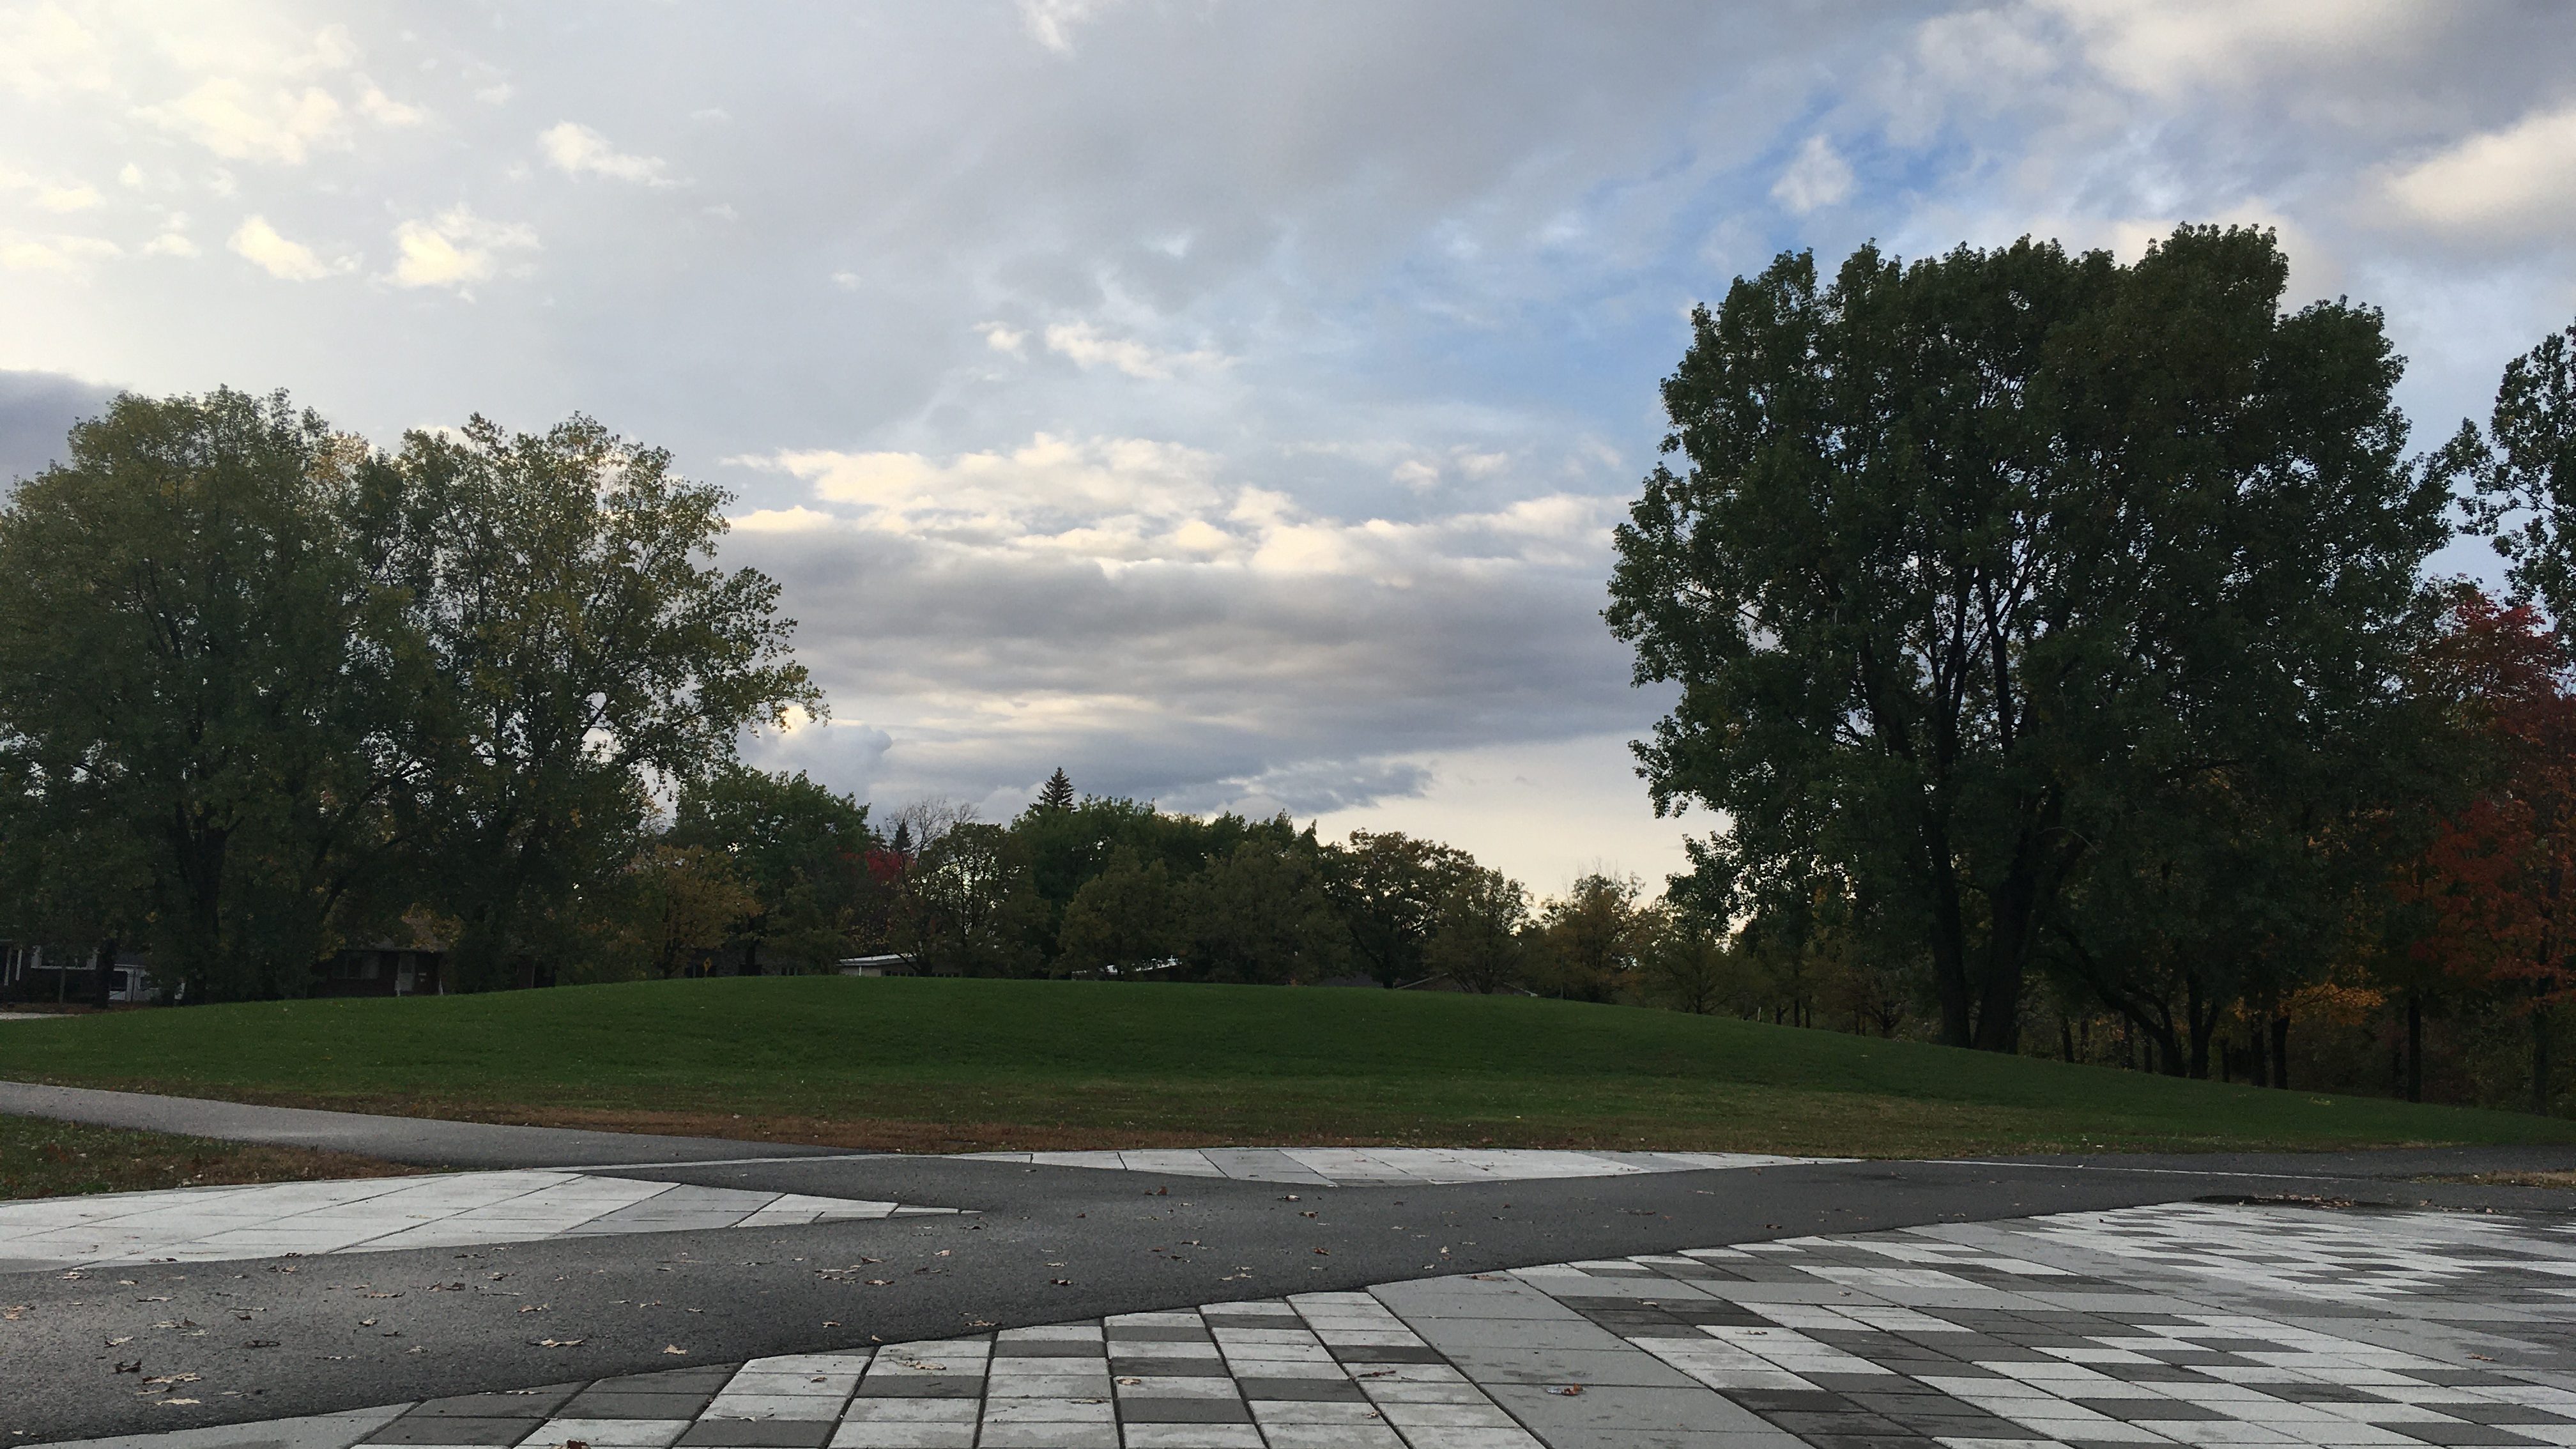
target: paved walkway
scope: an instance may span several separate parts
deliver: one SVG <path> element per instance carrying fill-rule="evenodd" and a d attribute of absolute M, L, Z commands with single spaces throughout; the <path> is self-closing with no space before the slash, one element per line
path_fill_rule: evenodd
<path fill-rule="evenodd" d="M 957 1209 L 668 1183 L 550 1171 L 524 1171 L 186 1189 L 0 1203 L 0 1273 L 91 1265 L 255 1260 L 290 1255 L 396 1251 L 538 1241 L 558 1236 L 768 1227 L 949 1212 Z"/>
<path fill-rule="evenodd" d="M 188 1435 L 192 1445 L 588 1446 L 592 1449 L 1679 1449 L 2101 1449 L 2136 1445 L 2338 1449 L 2576 1446 L 2576 1231 L 2566 1219 L 2184 1205 L 1700 1249 L 1245 1301 L 443 1400 L 285 1426 Z M 186 1382 L 152 1386 L 174 1403 L 193 1397 Z"/>
<path fill-rule="evenodd" d="M 1323 1186 L 1430 1185 L 1591 1177 L 1788 1165 L 1851 1160 L 1734 1153 L 1590 1152 L 1518 1149 L 1305 1148 L 1213 1148 L 965 1154 L 970 1159 Z"/>

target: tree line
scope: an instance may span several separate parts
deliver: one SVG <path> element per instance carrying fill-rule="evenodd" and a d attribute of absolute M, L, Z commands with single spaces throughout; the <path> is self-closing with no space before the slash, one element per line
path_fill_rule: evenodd
<path fill-rule="evenodd" d="M 581 417 L 541 434 L 512 434 L 480 418 L 377 450 L 278 397 L 219 391 L 197 399 L 124 396 L 70 432 L 63 460 L 15 486 L 0 523 L 0 933 L 24 942 L 139 947 L 193 1000 L 304 994 L 317 963 L 345 944 L 435 935 L 458 985 L 471 990 L 533 979 L 596 944 L 599 921 L 650 891 L 638 852 L 654 829 L 657 793 L 732 758 L 741 729 L 824 704 L 790 651 L 771 580 L 711 562 L 727 495 L 674 473 L 667 453 L 630 444 Z"/>
<path fill-rule="evenodd" d="M 1290 984 L 1353 980 L 1641 1003 L 2213 1077 L 2556 1108 L 2576 979 L 2576 690 L 2565 626 L 2576 597 L 2576 327 L 2509 365 L 2488 420 L 2417 451 L 2393 395 L 2403 369 L 2376 310 L 2348 299 L 2285 308 L 2286 263 L 2268 232 L 2185 226 L 2133 264 L 2036 241 L 1905 262 L 1863 247 L 1829 277 L 1793 253 L 1694 313 L 1690 347 L 1662 390 L 1671 433 L 1616 539 L 1607 622 L 1679 701 L 1637 753 L 1658 809 L 1705 808 L 1717 822 L 1662 893 L 1600 873 L 1545 901 L 1454 847 L 1384 831 L 1330 843 L 1285 818 L 1195 817 L 1077 791 L 1063 775 L 1007 823 L 925 802 L 883 819 L 823 784 L 742 764 L 742 731 L 823 712 L 764 576 L 714 563 L 727 497 L 583 418 L 532 436 L 479 420 L 374 449 L 277 397 L 123 398 L 70 435 L 65 461 L 17 485 L 0 521 L 0 936 L 142 946 L 198 1000 L 302 993 L 334 949 L 387 937 L 441 942 L 454 989 L 732 971 L 809 971 L 876 954 L 939 973 Z M 2505 562 L 2499 598 L 2428 567 L 2459 536 L 2491 537 Z"/>
<path fill-rule="evenodd" d="M 1682 691 L 1637 755 L 1659 807 L 1720 813 L 1673 893 L 1778 961 L 1807 963 L 1865 996 L 1882 987 L 1924 1035 L 1959 1046 L 2097 1055 L 2095 1025 L 2128 1062 L 2287 1085 L 2294 1018 L 2311 1024 L 2303 1071 L 2414 1096 L 2453 1046 L 2453 1095 L 2496 1099 L 2509 1073 L 2537 1111 L 2560 1100 L 2552 1063 L 2571 989 L 2570 655 L 2559 625 L 2576 605 L 2576 418 L 2567 333 L 2509 367 L 2490 420 L 2419 454 L 2392 396 L 2402 371 L 2377 310 L 2346 299 L 2285 308 L 2286 262 L 2269 232 L 2184 226 L 2132 265 L 2035 241 L 1905 262 L 1863 247 L 1826 278 L 1807 254 L 1786 255 L 1693 315 L 1691 346 L 1665 387 L 1666 453 L 1618 533 L 1609 623 L 1636 651 L 1636 677 Z M 2464 532 L 2494 537 L 2507 562 L 2508 600 L 2427 573 L 2434 552 Z"/>

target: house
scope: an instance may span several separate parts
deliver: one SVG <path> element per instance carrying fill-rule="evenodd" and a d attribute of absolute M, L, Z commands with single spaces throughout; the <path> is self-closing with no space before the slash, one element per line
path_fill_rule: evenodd
<path fill-rule="evenodd" d="M 158 999 L 147 958 L 138 952 L 118 950 L 112 962 L 101 962 L 102 947 L 93 947 L 85 952 L 68 952 L 31 943 L 0 941 L 0 1001 L 27 1002 L 142 1004 Z"/>
<path fill-rule="evenodd" d="M 318 997 L 445 995 L 444 952 L 435 944 L 419 940 L 399 941 L 388 938 L 338 952 L 317 967 L 311 995 Z"/>

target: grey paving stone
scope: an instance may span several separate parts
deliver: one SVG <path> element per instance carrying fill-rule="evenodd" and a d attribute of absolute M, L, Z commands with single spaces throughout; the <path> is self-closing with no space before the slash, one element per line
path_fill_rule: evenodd
<path fill-rule="evenodd" d="M 1620 1350 L 1559 1349 L 1548 1347 L 1471 1347 L 1450 1351 L 1451 1361 L 1478 1383 L 1620 1385 L 1651 1387 L 1695 1386 L 1696 1381 L 1642 1351 L 1624 1346 Z"/>
<path fill-rule="evenodd" d="M 713 1391 L 682 1394 L 634 1393 L 593 1389 L 576 1395 L 560 1407 L 557 1415 L 564 1417 L 615 1419 L 695 1419 L 713 1398 Z"/>
<path fill-rule="evenodd" d="M 535 1419 L 407 1415 L 372 1432 L 368 1442 L 380 1444 L 455 1445 L 462 1446 L 514 1446 L 543 1422 Z"/>
<path fill-rule="evenodd" d="M 1117 1404 L 1119 1420 L 1128 1423 L 1253 1423 L 1249 1409 L 1242 1400 L 1229 1397 L 1205 1397 L 1126 1396 L 1119 1399 Z"/>
<path fill-rule="evenodd" d="M 563 1384 L 518 1392 L 477 1394 L 424 1401 L 410 1411 L 407 1417 L 524 1418 L 545 1419 L 583 1388 L 581 1384 Z"/>
<path fill-rule="evenodd" d="M 830 1441 L 836 1424 L 831 1420 L 807 1421 L 775 1419 L 726 1419 L 711 1418 L 698 1420 L 677 1442 L 678 1449 L 821 1449 Z"/>

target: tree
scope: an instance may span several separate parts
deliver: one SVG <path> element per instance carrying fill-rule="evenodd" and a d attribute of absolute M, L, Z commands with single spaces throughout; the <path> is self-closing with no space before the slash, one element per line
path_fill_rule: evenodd
<path fill-rule="evenodd" d="M 1596 871 L 1577 879 L 1564 897 L 1549 900 L 1542 906 L 1530 935 L 1533 980 L 1545 994 L 1583 1001 L 1605 1002 L 1619 1000 L 1632 988 L 1649 933 L 1650 917 L 1640 902 L 1642 886 L 1634 877 L 1615 877 Z"/>
<path fill-rule="evenodd" d="M 744 974 L 759 974 L 764 948 L 793 968 L 827 967 L 841 957 L 874 889 L 864 862 L 874 842 L 867 821 L 868 806 L 810 779 L 805 773 L 772 773 L 729 762 L 681 788 L 668 838 L 673 845 L 713 850 L 730 859 L 758 907 L 739 920 L 731 937 L 744 947 Z"/>
<path fill-rule="evenodd" d="M 390 563 L 410 588 L 415 622 L 444 681 L 435 897 L 462 925 L 450 956 L 466 989 L 499 985 L 530 968 L 537 944 L 528 932 L 578 886 L 602 887 L 630 859 L 648 777 L 689 781 L 732 759 L 740 729 L 822 711 L 820 695 L 786 650 L 793 621 L 776 616 L 777 585 L 754 569 L 723 570 L 706 561 L 724 528 L 725 491 L 678 477 L 666 451 L 633 445 L 579 416 L 540 435 L 512 434 L 479 417 L 455 434 L 408 433 L 399 457 L 401 534 Z"/>
<path fill-rule="evenodd" d="M 2476 521 L 2508 563 L 2517 599 L 2537 599 L 2561 628 L 2576 615 L 2576 324 L 2507 364 L 2492 411 L 2488 436 L 2481 439 L 2474 424 L 2464 421 L 2448 452 L 2452 461 L 2472 478 L 2477 489 Z"/>
<path fill-rule="evenodd" d="M 1473 858 L 1462 850 L 1395 832 L 1352 831 L 1346 846 L 1326 849 L 1323 859 L 1326 889 L 1342 915 L 1352 949 L 1365 969 L 1385 987 L 1399 986 L 1424 975 L 1423 956 L 1441 901 L 1474 867 Z"/>
<path fill-rule="evenodd" d="M 734 859 L 707 847 L 674 845 L 666 841 L 649 844 L 628 866 L 623 897 L 612 907 L 624 936 L 623 952 L 654 977 L 665 979 L 694 972 L 739 929 L 744 918 L 758 915 L 762 905 Z"/>
<path fill-rule="evenodd" d="M 2529 1021 L 2531 1110 L 2546 1115 L 2553 1107 L 2551 1047 L 2554 1011 L 2576 997 L 2576 691 L 2571 691 L 2564 645 L 2527 605 L 2500 608 L 2474 593 L 2460 601 L 2437 664 L 2491 748 L 2482 791 L 2466 808 L 2444 821 L 2423 856 L 2395 874 L 2394 891 L 2420 912 L 2411 956 L 2458 986 L 2500 994 Z"/>
<path fill-rule="evenodd" d="M 1076 802 L 1076 795 L 1070 779 L 1062 768 L 1058 766 L 1045 784 L 1035 804 L 1037 809 L 1062 812 L 1072 809 Z"/>
<path fill-rule="evenodd" d="M 1201 980 L 1262 984 L 1308 983 L 1335 974 L 1343 964 L 1341 926 L 1322 887 L 1312 835 L 1244 840 L 1189 884 L 1184 903 L 1185 917 L 1180 956 L 1190 975 Z"/>
<path fill-rule="evenodd" d="M 1648 999 L 1669 1008 L 1695 1014 L 1710 1015 L 1729 1008 L 1742 983 L 1741 967 L 1722 931 L 1690 912 L 1668 908 L 1648 913 L 1648 928 L 1640 969 Z"/>
<path fill-rule="evenodd" d="M 967 821 L 950 826 L 922 850 L 906 879 L 907 895 L 897 908 L 898 949 L 937 973 L 983 976 L 1028 975 L 1040 963 L 1027 922 L 1038 906 L 1030 886 L 1027 847 L 1005 826 Z"/>
<path fill-rule="evenodd" d="M 1129 846 L 1116 849 L 1104 870 L 1079 886 L 1062 917 L 1057 961 L 1062 970 L 1130 969 L 1162 963 L 1175 955 L 1179 902 L 1168 870 L 1161 860 L 1145 861 Z"/>
<path fill-rule="evenodd" d="M 8 837 L 78 846 L 91 860 L 18 872 L 26 913 L 58 930 L 78 918 L 102 936 L 147 940 L 166 975 L 186 982 L 191 998 L 298 994 L 375 883 L 398 862 L 424 772 L 419 655 L 392 582 L 383 575 L 364 500 L 386 484 L 386 469 L 360 444 L 286 401 L 220 390 L 200 398 L 121 398 L 71 432 L 66 461 L 21 484 L 0 513 L 0 569 L 14 596 L 0 619 L 0 755 L 10 780 Z"/>
<path fill-rule="evenodd" d="M 1443 898 L 1426 952 L 1426 963 L 1467 991 L 1488 994 L 1514 986 L 1520 979 L 1524 949 L 1520 932 L 1527 918 L 1527 891 L 1497 870 L 1478 868 L 1465 873 Z"/>
<path fill-rule="evenodd" d="M 2405 426 L 2389 395 L 2400 371 L 2374 311 L 2339 301 L 2281 313 L 2286 266 L 2270 233 L 2182 227 L 2133 266 L 2032 241 L 1904 265 L 1864 247 L 1822 288 L 1810 257 L 1788 254 L 1693 317 L 1693 345 L 1663 392 L 1684 474 L 1659 465 L 1617 536 L 1610 625 L 1636 648 L 1638 682 L 1678 682 L 1684 696 L 1638 753 L 1659 810 L 1694 801 L 1725 814 L 1724 828 L 1692 849 L 1702 889 L 1740 907 L 1808 894 L 1838 877 L 1910 929 L 1926 954 L 1944 1042 L 2005 1051 L 2017 1044 L 2022 987 L 2053 912 L 2119 818 L 2119 805 L 2225 769 L 2255 775 L 2313 744 L 2317 718 L 2372 707 L 2396 673 L 2420 562 L 2444 539 L 2445 479 L 2404 459 Z"/>

